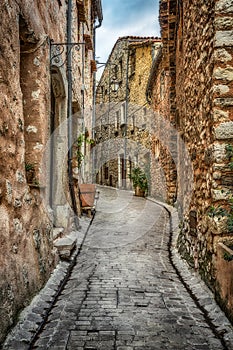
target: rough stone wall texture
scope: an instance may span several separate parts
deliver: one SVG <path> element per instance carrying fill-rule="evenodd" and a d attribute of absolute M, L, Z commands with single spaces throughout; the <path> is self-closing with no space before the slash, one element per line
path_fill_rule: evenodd
<path fill-rule="evenodd" d="M 154 110 L 150 141 L 152 158 L 151 156 L 151 195 L 156 198 L 165 201 L 170 204 L 175 204 L 177 197 L 177 172 L 176 168 L 177 162 L 177 158 L 174 152 L 172 139 L 176 134 L 176 130 L 170 122 L 170 89 L 171 81 L 169 69 L 165 61 L 164 51 L 161 47 L 154 59 L 150 77 L 147 86 L 147 97 L 152 109 Z"/>
<path fill-rule="evenodd" d="M 232 293 L 228 293 L 226 298 L 225 288 L 227 284 L 231 283 L 231 274 L 226 275 L 223 282 L 221 264 L 219 263 L 218 242 L 227 239 L 228 232 L 221 219 L 209 216 L 210 207 L 226 206 L 226 194 L 232 187 L 232 172 L 227 164 L 226 153 L 226 144 L 232 144 L 232 134 L 230 130 L 231 122 L 229 98 L 231 98 L 231 81 L 229 77 L 231 68 L 230 64 L 219 60 L 223 48 L 229 55 L 232 49 L 230 41 L 226 39 L 228 33 L 217 29 L 220 25 L 224 26 L 226 20 L 224 12 L 219 13 L 220 2 L 202 3 L 202 17 L 197 26 L 197 21 L 200 3 L 191 6 L 187 1 L 183 9 L 183 25 L 180 24 L 180 34 L 177 41 L 177 73 L 176 94 L 179 119 L 179 129 L 189 153 L 193 168 L 193 193 L 188 212 L 186 211 L 179 243 L 182 254 L 193 263 L 209 286 L 215 291 L 217 296 L 226 307 L 228 313 L 232 318 L 231 307 Z M 180 172 L 184 175 L 186 171 L 186 167 L 180 163 Z M 225 111 L 228 117 L 223 121 L 221 116 Z M 190 37 L 190 31 L 195 35 Z M 188 78 L 192 73 L 192 79 Z"/>
<path fill-rule="evenodd" d="M 19 1 L 10 0 L 0 2 L 1 29 L 0 34 L 0 135 L 1 140 L 0 153 L 0 168 L 1 172 L 0 187 L 0 222 L 1 234 L 0 241 L 1 245 L 0 262 L 0 344 L 15 319 L 18 311 L 25 306 L 46 281 L 57 260 L 53 245 L 52 229 L 53 219 L 44 202 L 44 194 L 48 187 L 44 187 L 48 178 L 49 169 L 45 169 L 42 162 L 48 140 L 52 131 L 50 121 L 50 111 L 55 114 L 53 130 L 57 129 L 56 143 L 56 154 L 54 154 L 54 177 L 58 176 L 62 183 L 63 188 L 54 188 L 55 197 L 54 202 L 58 207 L 58 214 L 64 215 L 60 208 L 67 204 L 67 173 L 66 164 L 67 142 L 66 128 L 59 127 L 66 118 L 67 86 L 65 67 L 59 68 L 61 61 L 53 65 L 50 76 L 50 49 L 49 40 L 53 39 L 55 43 L 66 41 L 66 18 L 67 4 L 66 0 L 46 1 L 37 0 Z M 73 88 L 74 92 L 73 113 L 80 109 L 81 101 L 82 72 L 81 68 L 74 74 Z M 73 32 L 73 38 L 75 42 L 84 40 L 77 27 L 77 21 L 72 21 L 76 28 Z M 81 50 L 74 53 L 74 63 L 82 67 Z M 89 67 L 86 79 L 89 86 L 88 92 L 93 93 Z M 88 48 L 86 65 L 90 66 L 90 60 L 94 57 Z M 74 0 L 73 13 L 74 19 L 78 17 L 78 8 Z M 93 22 L 89 21 L 88 25 L 90 34 Z M 88 105 L 92 99 L 88 94 Z M 92 2 L 88 2 L 88 6 L 92 6 Z M 88 31 L 86 26 L 83 31 Z"/>
<path fill-rule="evenodd" d="M 49 46 L 46 40 L 50 26 L 51 33 L 59 33 L 55 29 L 60 28 L 60 33 L 65 17 L 64 8 L 55 2 L 51 8 L 47 9 L 45 3 L 40 1 L 30 1 L 24 2 L 7 1 L 0 4 L 0 14 L 2 19 L 0 35 L 1 39 L 0 69 L 1 99 L 0 105 L 1 141 L 1 157 L 0 161 L 1 173 L 1 201 L 0 205 L 1 219 L 1 248 L 0 261 L 1 271 L 0 286 L 1 304 L 0 341 L 2 341 L 7 329 L 14 321 L 15 316 L 18 310 L 28 303 L 31 297 L 45 282 L 54 265 L 55 259 L 52 243 L 52 229 L 50 219 L 45 212 L 38 188 L 28 186 L 26 179 L 25 164 L 30 158 L 30 163 L 36 164 L 36 178 L 40 181 L 40 173 L 39 166 L 48 132 L 47 116 L 50 108 L 48 99 L 50 87 L 48 78 L 49 72 Z M 63 35 L 56 34 L 54 39 L 61 40 Z M 33 5 L 34 11 L 30 11 Z"/>
<path fill-rule="evenodd" d="M 190 1 L 186 1 L 179 9 L 179 27 L 176 45 L 176 92 L 177 114 L 177 128 L 188 151 L 188 157 L 191 162 L 193 170 L 193 189 L 188 208 L 184 208 L 183 235 L 180 242 L 184 254 L 188 253 L 189 258 L 193 261 L 194 266 L 199 269 L 206 281 L 210 283 L 214 276 L 214 267 L 212 259 L 214 251 L 212 232 L 207 232 L 206 224 L 203 224 L 203 220 L 206 220 L 207 212 L 211 203 L 212 170 L 212 96 L 213 58 L 214 50 L 213 46 L 214 34 L 213 18 L 214 14 L 214 2 L 195 2 L 191 5 Z M 178 167 L 179 179 L 178 184 L 178 188 L 182 188 L 186 184 L 187 172 L 187 166 L 181 158 Z M 200 5 L 202 14 L 198 21 L 200 10 Z"/>
<path fill-rule="evenodd" d="M 233 295 L 229 288 L 232 283 L 232 273 L 223 277 L 221 269 L 225 262 L 220 263 L 219 242 L 230 240 L 232 234 L 226 224 L 226 218 L 222 218 L 216 215 L 210 215 L 210 211 L 219 206 L 229 209 L 227 198 L 232 195 L 232 171 L 229 166 L 229 157 L 227 158 L 226 146 L 233 144 L 232 124 L 232 9 L 232 1 L 225 0 L 213 1 L 172 1 L 160 0 L 160 22 L 162 30 L 163 49 L 161 62 L 157 67 L 156 77 L 157 86 L 152 84 L 152 103 L 155 109 L 163 113 L 163 106 L 168 109 L 167 118 L 176 131 L 172 138 L 174 154 L 171 154 L 176 166 L 177 205 L 182 222 L 182 226 L 178 244 L 181 253 L 199 272 L 208 285 L 214 290 L 220 302 L 225 308 L 229 316 L 232 317 L 232 303 Z M 161 106 L 156 99 L 157 90 L 161 87 L 161 75 L 164 69 L 169 75 L 169 89 L 166 93 L 167 98 Z M 169 133 L 164 132 L 165 139 L 169 139 Z M 169 181 L 166 188 L 170 192 Z M 165 160 L 169 161 L 166 155 Z"/>
<path fill-rule="evenodd" d="M 229 165 L 231 156 L 229 157 L 226 151 L 228 147 L 232 147 L 233 143 L 233 112 L 232 108 L 233 86 L 233 78 L 232 74 L 233 68 L 233 43 L 232 39 L 233 27 L 233 5 L 232 1 L 223 0 L 215 1 L 214 36 L 213 44 L 214 48 L 213 96 L 213 108 L 212 112 L 213 126 L 213 144 L 212 148 L 213 170 L 213 177 L 211 193 L 214 206 L 228 202 L 227 198 L 232 197 L 233 183 L 233 170 Z M 213 240 L 215 250 L 214 251 L 217 256 L 214 261 L 216 265 L 216 287 L 220 301 L 230 315 L 233 321 L 233 314 L 232 310 L 233 300 L 233 293 L 232 289 L 233 281 L 233 266 L 229 261 L 227 266 L 225 266 L 226 262 L 223 258 L 221 247 L 218 243 L 222 241 L 227 244 L 228 241 L 232 248 L 232 231 L 228 223 L 220 230 L 218 226 L 212 232 L 215 234 Z"/>
<path fill-rule="evenodd" d="M 159 50 L 161 43 L 159 39 L 151 41 L 149 39 L 148 42 L 140 43 L 136 43 L 132 42 L 128 47 L 135 51 L 135 68 L 134 72 L 129 72 L 129 80 L 130 94 L 129 98 L 131 103 L 140 106 L 147 105 L 147 102 L 145 93 L 152 63 L 153 58 Z"/>
<path fill-rule="evenodd" d="M 150 144 L 149 131 L 151 128 L 151 111 L 148 107 L 145 93 L 153 56 L 157 52 L 161 40 L 154 38 L 124 37 L 118 39 L 110 55 L 106 66 L 98 85 L 96 99 L 97 104 L 96 133 L 97 150 L 96 155 L 96 162 L 97 182 L 116 187 L 123 187 L 125 178 L 127 188 L 132 188 L 128 176 L 133 166 L 138 165 L 144 168 L 149 173 Z M 120 84 L 117 92 L 113 92 L 111 82 L 116 81 Z M 107 154 L 107 160 L 103 157 Z"/>

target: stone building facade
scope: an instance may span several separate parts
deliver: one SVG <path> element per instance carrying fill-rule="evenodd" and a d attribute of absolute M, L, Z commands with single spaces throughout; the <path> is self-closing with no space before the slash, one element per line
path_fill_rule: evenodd
<path fill-rule="evenodd" d="M 92 78 L 95 67 L 93 59 L 93 38 L 95 21 L 102 21 L 101 1 L 58 0 L 54 1 L 33 0 L 25 1 L 6 0 L 0 3 L 1 28 L 0 33 L 0 136 L 1 140 L 0 153 L 0 219 L 1 234 L 0 273 L 0 343 L 2 342 L 7 331 L 14 321 L 18 311 L 28 303 L 33 295 L 42 287 L 57 262 L 56 253 L 53 247 L 53 227 L 57 226 L 69 229 L 72 204 L 69 191 L 67 165 L 69 142 L 73 143 L 80 131 L 88 124 L 83 104 L 91 110 L 93 85 Z M 67 49 L 72 47 L 66 44 L 70 34 L 71 43 L 82 43 L 72 48 L 72 64 L 73 74 L 72 79 L 67 78 L 67 56 Z M 73 134 L 69 141 L 67 124 L 68 110 L 68 100 L 70 100 Z M 70 90 L 70 80 L 72 85 Z"/>
<path fill-rule="evenodd" d="M 145 93 L 148 79 L 153 58 L 156 54 L 160 46 L 160 39 L 151 37 L 129 37 L 120 37 L 115 44 L 109 57 L 97 88 L 96 101 L 95 140 L 96 141 L 95 154 L 94 158 L 95 162 L 96 182 L 102 184 L 120 188 L 132 188 L 128 175 L 134 166 L 141 166 L 149 175 L 149 161 L 150 157 L 149 134 L 151 118 L 151 112 L 148 106 Z"/>
<path fill-rule="evenodd" d="M 154 196 L 160 196 L 159 188 L 163 188 L 163 196 L 169 202 L 177 206 L 182 224 L 178 244 L 180 253 L 199 273 L 213 291 L 230 318 L 233 318 L 232 310 L 233 302 L 233 263 L 231 259 L 233 252 L 228 248 L 233 246 L 232 209 L 231 205 L 233 176 L 232 169 L 233 123 L 232 98 L 233 64 L 232 31 L 233 2 L 228 0 L 208 1 L 174 1 L 160 0 L 160 20 L 163 48 L 156 58 L 147 87 L 147 97 L 156 112 L 155 117 L 155 132 L 153 136 L 152 149 L 158 160 L 153 173 L 163 168 L 163 176 L 155 178 L 152 173 L 152 186 Z"/>

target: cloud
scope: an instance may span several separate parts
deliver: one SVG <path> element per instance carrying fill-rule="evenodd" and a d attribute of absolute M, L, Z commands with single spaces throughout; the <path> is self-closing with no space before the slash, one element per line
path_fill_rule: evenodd
<path fill-rule="evenodd" d="M 106 0 L 102 0 L 103 12 L 103 24 L 97 31 L 97 50 L 96 55 L 98 60 L 102 62 L 106 62 L 113 47 L 118 38 L 124 36 L 160 36 L 160 32 L 158 20 L 158 16 L 159 0 L 118 0 L 112 1 Z"/>
<path fill-rule="evenodd" d="M 126 0 L 128 1 L 119 0 L 111 1 L 107 0 L 103 0 L 103 6 L 104 12 L 106 8 L 106 15 L 105 19 L 107 25 L 114 25 L 118 26 L 118 25 L 122 26 L 122 25 L 126 24 L 126 27 L 129 23 L 135 25 L 140 22 L 144 14 L 148 14 L 152 12 L 156 13 L 156 8 L 158 8 L 158 0 L 149 0 L 145 1 L 139 0 Z"/>

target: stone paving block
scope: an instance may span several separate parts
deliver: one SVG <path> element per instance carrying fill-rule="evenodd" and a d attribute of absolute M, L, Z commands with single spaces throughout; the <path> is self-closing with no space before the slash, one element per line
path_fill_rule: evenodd
<path fill-rule="evenodd" d="M 110 350 L 114 350 L 114 341 L 109 340 L 105 341 L 102 340 L 98 341 L 89 341 L 85 342 L 85 349 L 99 349 L 103 350 L 106 349 Z"/>
<path fill-rule="evenodd" d="M 20 338 L 16 339 L 12 338 L 14 339 L 11 339 L 10 343 L 6 342 L 4 345 L 4 349 L 9 350 L 17 350 L 15 349 L 24 350 L 28 350 L 29 343 L 27 342 L 23 342 L 25 341 L 20 340 Z"/>
<path fill-rule="evenodd" d="M 116 238 L 122 239 L 125 233 L 125 224 L 129 220 L 132 210 L 140 217 L 140 204 L 137 198 L 133 198 L 124 211 L 106 215 L 103 210 L 98 212 L 88 233 L 88 239 L 79 254 L 74 268 L 67 284 L 51 312 L 47 323 L 37 343 L 41 349 L 49 344 L 50 348 L 80 350 L 95 349 L 112 350 L 154 350 L 198 350 L 202 345 L 211 350 L 226 350 L 207 323 L 204 315 L 190 296 L 178 277 L 169 261 L 167 243 L 169 239 L 169 233 L 166 228 L 168 216 L 166 212 L 154 202 L 150 202 L 149 209 L 158 214 L 158 219 L 154 226 L 146 229 L 142 236 L 124 245 L 105 248 L 94 246 L 96 239 L 105 242 L 111 239 L 116 243 Z M 187 267 L 173 252 L 173 259 L 184 274 L 184 278 L 194 291 L 200 294 L 200 303 L 206 304 L 210 316 L 217 325 L 220 332 L 227 330 L 227 335 L 232 334 L 232 329 L 228 324 L 214 301 L 203 286 L 190 271 Z M 43 313 L 44 307 L 43 300 L 39 299 L 37 303 L 31 310 Z M 59 273 L 56 272 L 49 287 L 55 290 L 55 279 L 59 280 Z M 147 216 L 141 219 L 140 227 L 147 227 Z M 68 264 L 60 266 L 60 272 L 64 277 Z M 45 291 L 45 300 L 51 295 L 49 290 Z M 228 350 L 230 349 L 233 340 L 229 337 Z M 113 232 L 117 228 L 115 235 L 110 236 L 109 231 Z M 30 322 L 26 325 L 30 328 Z"/>
<path fill-rule="evenodd" d="M 40 338 L 36 343 L 36 345 L 37 347 L 47 349 L 47 347 L 49 344 L 50 335 L 41 337 Z"/>

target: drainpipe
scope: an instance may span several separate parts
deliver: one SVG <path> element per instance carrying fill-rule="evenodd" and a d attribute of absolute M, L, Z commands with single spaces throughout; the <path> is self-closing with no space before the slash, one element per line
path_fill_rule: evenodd
<path fill-rule="evenodd" d="M 96 107 L 95 108 L 96 100 L 96 72 L 94 72 L 93 75 L 93 105 L 92 122 L 92 126 L 96 125 L 95 124 L 95 121 Z M 102 21 L 100 21 L 99 24 L 94 26 L 93 31 L 93 48 L 94 52 L 93 53 L 93 59 L 96 60 L 96 29 L 100 27 L 102 23 Z M 92 137 L 94 140 L 94 128 L 92 131 Z"/>
<path fill-rule="evenodd" d="M 96 72 L 94 72 L 93 75 L 93 101 L 92 120 L 92 138 L 95 139 L 95 130 L 94 130 L 96 119 Z M 102 10 L 100 0 L 99 3 L 100 15 L 98 19 L 99 23 L 93 26 L 93 56 L 94 62 L 96 59 L 96 29 L 100 28 L 102 24 L 103 18 L 102 14 Z M 93 151 L 92 153 L 92 182 L 95 182 L 95 177 L 94 179 L 95 173 L 95 155 Z"/>
<path fill-rule="evenodd" d="M 85 92 L 85 66 L 86 62 L 85 49 L 85 45 L 83 45 L 82 48 L 82 86 L 81 90 L 82 102 L 81 116 L 82 122 L 82 134 L 86 135 L 85 134 Z M 81 171 L 81 177 L 84 183 L 85 179 L 85 160 L 82 164 L 80 171 Z M 86 155 L 85 152 L 85 141 L 86 143 L 85 139 L 84 142 L 81 147 L 82 147 L 82 151 L 84 155 L 84 159 Z M 82 35 L 84 39 L 85 30 L 84 29 L 84 24 L 82 24 Z"/>
<path fill-rule="evenodd" d="M 129 81 L 128 77 L 129 73 L 129 47 L 127 47 L 127 56 L 126 75 L 126 82 L 125 101 L 125 123 L 124 142 L 124 167 L 125 185 L 125 189 L 127 189 L 127 168 L 126 170 L 127 164 L 127 129 L 128 129 L 127 125 L 128 121 L 128 115 L 129 97 Z"/>
<path fill-rule="evenodd" d="M 77 210 L 77 206 L 75 194 L 73 178 L 72 163 L 73 153 L 72 148 L 73 144 L 72 135 L 72 130 L 73 126 L 72 119 L 72 52 L 71 54 L 72 48 L 72 44 L 71 46 L 72 40 L 72 0 L 68 0 L 67 21 L 67 44 L 68 42 L 67 49 L 67 73 L 68 89 L 67 108 L 68 138 L 68 171 L 69 187 L 73 211 L 75 215 L 74 220 L 76 229 L 79 230 L 79 222 Z"/>

